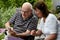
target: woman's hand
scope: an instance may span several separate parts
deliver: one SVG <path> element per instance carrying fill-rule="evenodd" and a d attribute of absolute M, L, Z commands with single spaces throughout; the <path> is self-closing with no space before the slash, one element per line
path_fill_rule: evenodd
<path fill-rule="evenodd" d="M 31 31 L 31 35 L 36 36 L 36 32 L 37 31 L 33 30 Z"/>
<path fill-rule="evenodd" d="M 34 31 L 36 30 L 32 30 L 31 33 L 31 35 L 35 36 L 39 36 L 43 33 L 42 32 L 41 30 Z"/>

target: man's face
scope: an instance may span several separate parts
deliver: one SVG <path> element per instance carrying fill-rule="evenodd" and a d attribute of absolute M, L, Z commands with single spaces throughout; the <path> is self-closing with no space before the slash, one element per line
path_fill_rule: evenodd
<path fill-rule="evenodd" d="M 27 7 L 22 7 L 21 12 L 23 19 L 26 19 L 31 15 L 32 11 L 32 10 Z"/>

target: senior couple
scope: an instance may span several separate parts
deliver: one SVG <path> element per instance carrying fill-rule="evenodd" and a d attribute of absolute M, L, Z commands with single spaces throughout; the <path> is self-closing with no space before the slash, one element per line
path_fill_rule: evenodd
<path fill-rule="evenodd" d="M 56 40 L 57 38 L 57 17 L 56 19 L 55 15 L 51 14 L 48 9 L 46 5 L 43 1 L 39 2 L 36 2 L 34 5 L 34 9 L 33 11 L 32 5 L 28 2 L 24 3 L 19 11 L 15 13 L 9 21 L 5 24 L 6 30 L 8 30 L 9 35 L 8 38 L 9 40 L 9 37 L 14 37 L 18 39 L 16 40 L 20 39 L 25 40 L 34 40 L 34 37 L 37 36 L 41 36 L 43 33 L 45 36 L 44 40 Z M 13 27 L 10 26 L 13 25 Z M 40 20 L 39 21 L 39 19 L 40 19 Z"/>

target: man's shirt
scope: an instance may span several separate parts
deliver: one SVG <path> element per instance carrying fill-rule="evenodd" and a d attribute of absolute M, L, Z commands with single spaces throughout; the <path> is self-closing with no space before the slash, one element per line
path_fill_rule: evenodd
<path fill-rule="evenodd" d="M 16 15 L 15 13 L 9 21 L 11 25 L 12 24 L 13 24 L 13 28 L 15 32 L 16 30 L 16 33 L 22 33 L 27 31 L 25 30 L 31 30 L 29 31 L 34 30 L 36 30 L 38 21 L 38 18 L 32 14 L 28 19 L 24 20 L 23 21 L 22 15 L 20 11 L 18 11 L 17 13 L 16 11 Z M 31 40 L 32 40 L 32 39 L 31 38 Z"/>

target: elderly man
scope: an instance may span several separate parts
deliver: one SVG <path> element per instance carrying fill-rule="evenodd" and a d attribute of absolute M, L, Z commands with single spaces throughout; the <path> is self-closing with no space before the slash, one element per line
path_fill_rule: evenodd
<path fill-rule="evenodd" d="M 21 9 L 19 10 L 21 11 L 16 12 L 16 14 L 5 24 L 6 28 L 8 31 L 10 35 L 11 36 L 20 38 L 24 40 L 34 40 L 34 36 L 30 35 L 31 31 L 32 30 L 36 30 L 37 25 L 37 21 L 38 21 L 36 16 L 33 15 L 32 9 L 32 5 L 29 3 L 27 2 L 23 4 Z M 9 27 L 13 24 L 14 27 L 13 28 Z"/>

